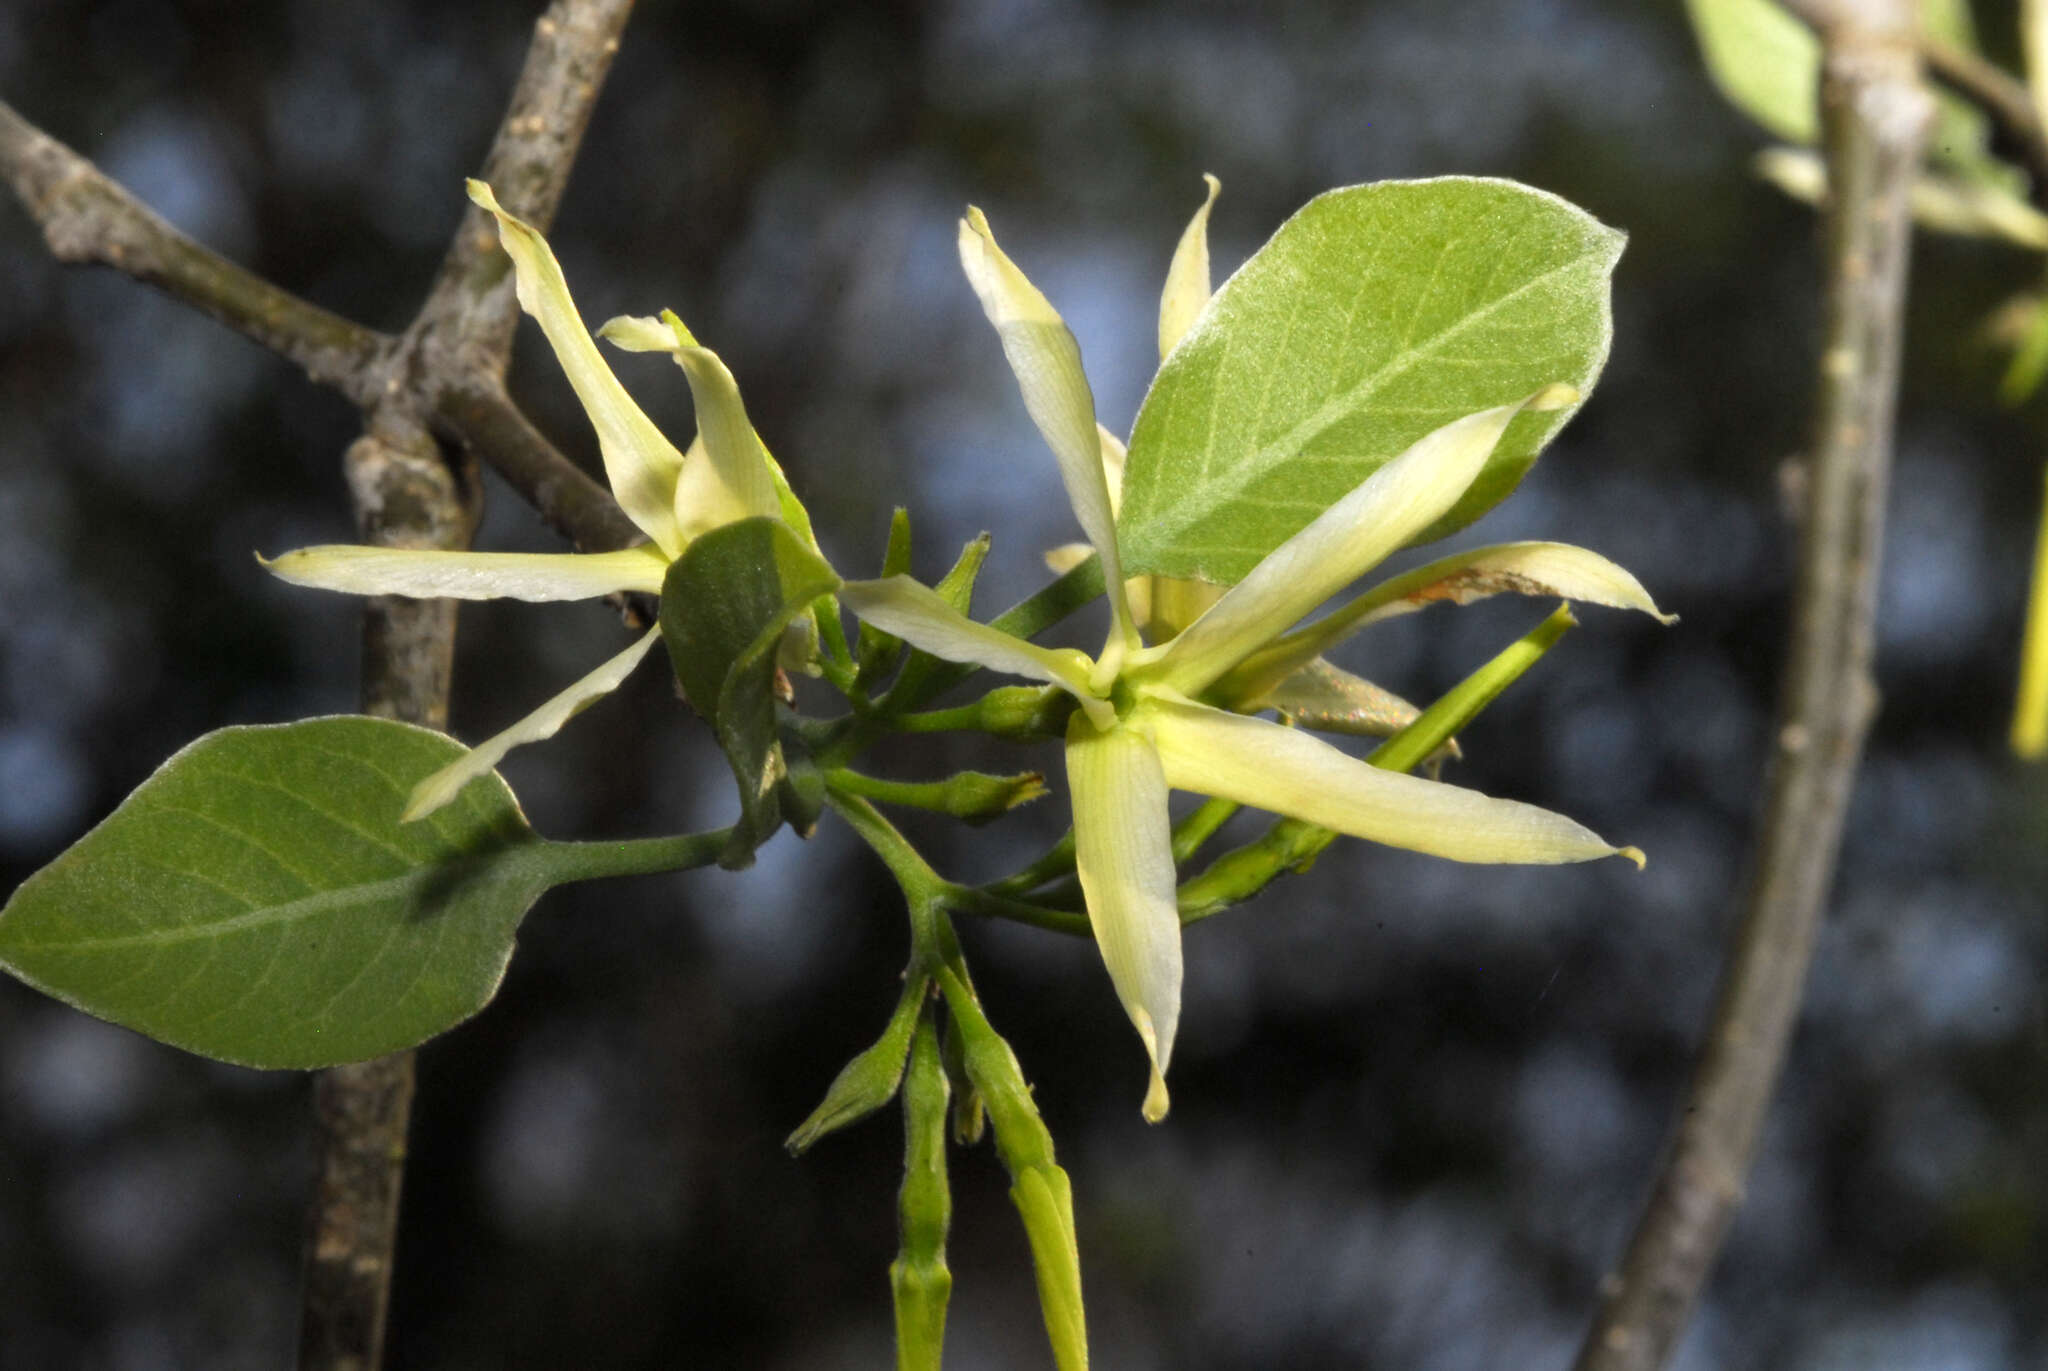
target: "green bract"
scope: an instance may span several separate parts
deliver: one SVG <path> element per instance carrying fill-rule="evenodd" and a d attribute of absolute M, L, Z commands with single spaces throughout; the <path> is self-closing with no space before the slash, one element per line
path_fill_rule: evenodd
<path fill-rule="evenodd" d="M 1306 663 L 1344 631 L 1416 601 L 1423 591 L 1405 576 L 1336 613 L 1337 632 L 1287 630 L 1371 566 L 1446 521 L 1490 470 L 1502 437 L 1520 415 L 1557 411 L 1579 399 L 1570 384 L 1543 384 L 1432 428 L 1263 554 L 1184 631 L 1148 647 L 1139 637 L 1110 527 L 1111 498 L 1090 393 L 1072 336 L 1051 306 L 998 247 L 979 211 L 970 210 L 959 237 L 966 272 L 1004 344 L 1028 409 L 1056 456 L 1080 521 L 1101 561 L 1113 612 L 1111 632 L 1100 655 L 1039 647 L 972 620 L 905 576 L 847 584 L 842 593 L 862 617 L 931 653 L 1051 683 L 1078 701 L 1066 736 L 1077 867 L 1095 936 L 1116 989 L 1153 1063 L 1144 1114 L 1155 1122 L 1168 1111 L 1164 1079 L 1177 1029 L 1182 963 L 1167 799 L 1169 788 L 1188 789 L 1300 818 L 1326 828 L 1468 862 L 1559 862 L 1638 852 L 1614 847 L 1569 819 L 1535 807 L 1369 766 L 1299 731 L 1231 711 Z M 1465 553 L 1442 565 L 1430 585 L 1444 587 L 1475 567 L 1460 598 L 1572 582 L 1600 601 L 1657 613 L 1635 578 L 1595 554 L 1547 543 Z M 1202 346 L 1223 357 L 1237 350 L 1240 330 L 1217 297 L 1174 349 L 1169 367 Z M 1162 336 L 1188 311 L 1181 259 L 1193 256 L 1185 238 L 1162 307 Z M 1274 429 L 1311 442 L 1319 427 L 1282 408 L 1271 416 Z M 1218 376 L 1210 413 L 1235 416 L 1247 402 Z M 1154 538 L 1125 505 L 1124 537 L 1137 546 L 1171 546 Z M 1272 448 L 1264 460 L 1273 471 L 1293 471 L 1299 454 Z M 1296 289 L 1315 294 L 1322 283 L 1314 271 L 1296 279 Z M 1231 675 L 1249 669 L 1259 678 L 1232 691 Z M 1255 259 L 1237 280 L 1267 275 Z M 1259 337 L 1262 318 L 1241 327 Z M 1340 191 L 1318 202 L 1345 203 Z"/>

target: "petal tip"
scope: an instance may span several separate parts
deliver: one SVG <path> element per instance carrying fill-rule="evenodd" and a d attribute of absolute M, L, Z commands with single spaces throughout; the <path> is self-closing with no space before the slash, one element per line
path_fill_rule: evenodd
<path fill-rule="evenodd" d="M 1152 1072 L 1149 1087 L 1142 1106 L 1143 1117 L 1148 1123 L 1158 1124 L 1166 1118 L 1170 1108 L 1169 1094 L 1162 1075 L 1155 1066 Z"/>
<path fill-rule="evenodd" d="M 483 180 L 474 177 L 465 179 L 465 188 L 469 199 L 478 206 L 495 215 L 503 213 L 490 186 Z"/>
<path fill-rule="evenodd" d="M 1627 846 L 1615 850 L 1614 855 L 1623 857 L 1633 862 L 1638 871 L 1645 870 L 1647 863 L 1646 854 L 1639 848 L 1632 846 Z"/>
<path fill-rule="evenodd" d="M 1559 382 L 1548 385 L 1534 394 L 1524 405 L 1524 409 L 1540 412 L 1553 411 L 1577 403 L 1581 398 L 1580 392 L 1571 384 Z"/>

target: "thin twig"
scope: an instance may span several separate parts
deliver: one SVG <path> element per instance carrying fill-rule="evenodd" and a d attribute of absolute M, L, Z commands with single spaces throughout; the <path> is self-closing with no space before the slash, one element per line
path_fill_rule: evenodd
<path fill-rule="evenodd" d="M 467 546 L 480 509 L 472 455 L 444 449 L 431 430 L 443 393 L 502 387 L 518 309 L 494 234 L 473 210 L 459 228 L 425 304 L 392 353 L 388 384 L 345 462 L 352 502 L 365 543 L 450 550 Z M 405 1141 L 415 1073 L 413 1052 L 323 1071 L 315 1088 L 322 1168 L 307 1226 L 299 1364 L 301 1371 L 367 1371 L 380 1365 L 406 1156 Z M 485 167 L 525 216 L 545 224 L 556 208 L 632 0 L 558 0 L 539 20 L 524 68 Z M 365 712 L 445 729 L 456 623 L 456 602 L 377 597 L 364 609 L 362 701 Z"/>
<path fill-rule="evenodd" d="M 106 266 L 160 289 L 280 355 L 368 412 L 404 410 L 491 465 L 561 534 L 586 551 L 621 547 L 641 537 L 605 489 L 531 426 L 504 392 L 502 381 L 516 311 L 505 260 L 473 208 L 465 217 L 422 314 L 401 338 L 367 328 L 300 299 L 186 237 L 82 156 L 0 101 L 0 178 L 37 223 L 54 257 L 69 264 Z M 550 220 L 568 175 L 562 154 L 581 138 L 631 0 L 561 0 L 537 23 L 535 44 L 484 172 L 501 179 L 501 200 L 536 223 Z"/>
<path fill-rule="evenodd" d="M 1664 1364 L 1709 1273 L 1742 1194 L 1765 1111 L 1782 1066 L 1822 908 L 1831 883 L 1851 784 L 1877 697 L 1871 674 L 1875 595 L 1896 395 L 1910 231 L 1909 195 L 1933 106 L 1918 77 L 1913 6 L 1903 0 L 1838 1 L 1824 8 L 1823 131 L 1833 195 L 1825 217 L 1827 304 L 1815 431 L 1788 664 L 1756 867 L 1702 1051 L 1655 1186 L 1619 1271 L 1603 1285 L 1603 1301 L 1575 1365 L 1581 1371 L 1650 1371 Z"/>
<path fill-rule="evenodd" d="M 2025 84 L 1978 55 L 1923 37 L 1918 47 L 1928 75 L 1984 112 L 1992 121 L 2004 143 L 2028 171 L 2036 204 L 2048 201 L 2048 137 Z"/>
<path fill-rule="evenodd" d="M 298 298 L 213 253 L 176 230 L 75 151 L 33 126 L 4 101 L 0 101 L 0 176 L 39 225 L 52 255 L 66 264 L 103 264 L 156 287 L 205 313 L 300 366 L 313 380 L 333 387 L 360 405 L 375 403 L 381 358 L 392 340 Z"/>

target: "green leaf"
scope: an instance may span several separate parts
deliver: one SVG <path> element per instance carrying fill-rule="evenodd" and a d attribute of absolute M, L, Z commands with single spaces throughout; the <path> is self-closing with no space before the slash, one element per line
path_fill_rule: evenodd
<path fill-rule="evenodd" d="M 280 726 L 229 728 L 203 737 L 176 754 L 83 839 L 21 885 L 0 912 L 0 966 L 33 987 L 90 1013 L 209 1057 L 263 1068 L 309 1068 L 365 1059 L 415 1045 L 477 1013 L 496 993 L 525 911 L 561 874 L 551 845 L 537 841 L 501 778 L 480 780 L 427 820 L 399 823 L 410 787 L 464 752 L 444 735 L 387 720 L 335 716 Z"/>
<path fill-rule="evenodd" d="M 1561 381 L 1588 393 L 1606 357 L 1611 332 L 1609 281 L 1624 236 L 1553 195 L 1500 179 L 1443 178 L 1346 188 L 1320 195 L 1289 220 L 1224 286 L 1160 370 L 1139 414 L 1126 466 L 1119 534 L 1127 571 L 1235 583 L 1272 550 L 1389 460 L 1441 425 Z M 1518 417 L 1466 497 L 1423 538 L 1439 537 L 1471 522 L 1510 492 L 1570 410 Z"/>
<path fill-rule="evenodd" d="M 1810 145 L 1818 139 L 1819 41 L 1810 28 L 1773 0 L 1687 0 L 1687 7 L 1708 73 L 1729 102 L 1779 139 Z"/>
<path fill-rule="evenodd" d="M 659 621 L 678 677 L 694 707 L 710 721 L 733 770 L 741 801 L 741 816 L 721 863 L 734 868 L 751 862 L 753 849 L 770 837 L 783 819 L 790 764 L 778 729 L 775 650 L 785 629 L 816 599 L 841 584 L 831 568 L 779 519 L 751 518 L 720 527 L 696 539 L 666 573 Z"/>
<path fill-rule="evenodd" d="M 1809 146 L 1819 141 L 1818 96 L 1822 48 L 1813 30 L 1775 0 L 1687 0 L 1687 7 L 1709 76 L 1731 104 L 1778 138 Z M 1990 123 L 1982 112 L 1958 96 L 1938 92 L 1936 121 L 1928 142 L 1928 157 L 1971 180 L 2023 195 L 2026 183 L 2019 170 L 1990 153 Z M 1920 0 L 1922 28 L 1934 40 L 1967 53 L 1978 51 L 1974 23 L 1966 0 Z"/>

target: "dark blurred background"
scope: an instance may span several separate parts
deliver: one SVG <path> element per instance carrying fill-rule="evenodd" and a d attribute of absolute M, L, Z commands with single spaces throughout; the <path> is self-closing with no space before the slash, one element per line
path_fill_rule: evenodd
<path fill-rule="evenodd" d="M 588 320 L 673 306 L 727 360 L 843 570 L 875 565 L 892 503 L 911 506 L 927 577 L 980 528 L 998 535 L 977 607 L 987 613 L 1040 584 L 1039 549 L 1076 536 L 1053 471 L 954 259 L 955 216 L 975 200 L 1079 334 L 1106 422 L 1126 430 L 1150 375 L 1158 282 L 1209 170 L 1225 183 L 1212 228 L 1219 280 L 1306 198 L 1330 185 L 1457 172 L 1513 176 L 1564 195 L 1632 235 L 1615 284 L 1615 351 L 1599 390 L 1520 492 L 1461 541 L 1547 536 L 1591 545 L 1639 573 L 1680 625 L 1598 611 L 1473 729 L 1454 779 L 1563 810 L 1651 854 L 1650 868 L 1470 869 L 1344 842 L 1312 871 L 1193 931 L 1172 1120 L 1141 1123 L 1142 1058 L 1090 945 L 1021 929 L 964 928 L 990 1011 L 1018 1048 L 1075 1183 L 1096 1362 L 1106 1368 L 1562 1368 L 1635 1215 L 1707 1005 L 1746 858 L 1783 635 L 1789 535 L 1777 473 L 1802 440 L 1816 317 L 1813 219 L 1746 174 L 1758 138 L 1706 85 L 1678 7 L 1609 0 L 1163 5 L 1104 0 L 647 4 L 633 21 L 552 238 Z M 2048 1367 L 2048 1035 L 2042 1014 L 2048 782 L 2001 750 L 2044 444 L 2040 413 L 1999 413 L 1980 319 L 2038 268 L 1999 247 L 1929 241 L 1919 253 L 1883 600 L 1878 720 L 1803 1021 L 1750 1192 L 1681 1366 L 1972 1371 Z M 899 1128 L 886 1113 L 792 1161 L 779 1143 L 891 1008 L 906 941 L 901 906 L 874 862 L 831 822 L 807 845 L 781 837 L 754 868 L 585 886 L 542 902 L 494 1006 L 424 1051 L 391 1334 L 391 1368 L 888 1366 Z M 356 415 L 259 348 L 111 273 L 58 269 L 14 203 L 0 204 L 0 891 L 11 890 L 197 732 L 353 707 L 356 605 L 265 579 L 249 554 L 351 536 L 338 462 Z M 516 72 L 538 4 L 8 0 L 0 4 L 0 93 L 188 231 L 300 294 L 373 325 L 401 327 L 421 299 Z M 279 1368 L 292 1355 L 300 1219 L 311 1170 L 307 1078 L 219 1067 L 90 1019 L 0 982 L 0 1365 L 13 1368 Z M 547 834 L 627 836 L 723 823 L 729 780 L 653 667 L 506 773 Z M 951 1361 L 961 1369 L 1046 1366 L 1024 1242 L 987 1147 L 957 1154 Z M 473 741 L 508 723 L 622 641 L 601 607 L 499 604 L 463 609 L 454 729 Z M 1426 700 L 1543 614 L 1529 601 L 1412 616 L 1353 643 L 1346 664 Z M 1058 799 L 968 837 L 916 825 L 950 873 L 996 875 L 1063 826 Z M 595 460 L 582 414 L 529 323 L 513 387 L 569 452 Z M 896 750 L 891 774 L 1057 763 L 1054 751 Z M 671 432 L 689 431 L 685 387 L 659 358 L 616 366 Z M 480 542 L 499 549 L 554 546 L 538 519 L 498 486 Z M 1982 11 L 1992 48 L 2011 48 L 2010 13 Z"/>

